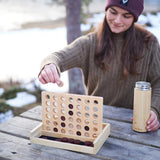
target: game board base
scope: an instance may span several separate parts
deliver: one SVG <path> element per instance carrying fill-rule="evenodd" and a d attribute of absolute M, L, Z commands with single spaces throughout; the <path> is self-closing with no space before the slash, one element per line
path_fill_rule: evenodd
<path fill-rule="evenodd" d="M 99 150 L 108 137 L 110 133 L 110 124 L 108 123 L 103 123 L 102 131 L 100 135 L 95 139 L 93 141 L 93 147 L 86 146 L 84 145 L 80 145 L 68 143 L 56 141 L 45 139 L 40 138 L 40 136 L 44 135 L 46 136 L 50 136 L 60 138 L 62 138 L 62 136 L 53 132 L 47 132 L 42 130 L 42 123 L 39 125 L 30 132 L 30 140 L 31 142 L 36 144 L 45 145 L 47 146 L 59 148 L 69 150 L 80 152 L 94 154 L 96 154 Z M 76 138 L 74 137 L 68 137 L 71 138 Z M 85 142 L 85 139 L 84 140 Z"/>

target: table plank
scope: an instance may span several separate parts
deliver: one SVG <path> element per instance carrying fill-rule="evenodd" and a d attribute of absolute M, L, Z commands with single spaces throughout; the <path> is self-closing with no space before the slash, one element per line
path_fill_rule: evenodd
<path fill-rule="evenodd" d="M 42 121 L 42 106 L 37 106 L 25 112 L 20 115 L 21 117 L 25 117 L 30 119 L 34 119 L 40 121 Z"/>
<path fill-rule="evenodd" d="M 4 133 L 9 133 L 7 134 L 15 135 L 19 137 L 23 137 L 24 138 L 29 139 L 30 133 L 31 130 L 41 123 L 41 122 L 25 118 L 20 117 L 16 116 L 18 117 L 15 117 L 6 122 L 5 122 L 1 124 L 0 125 L 0 131 Z"/>
<path fill-rule="evenodd" d="M 89 159 L 94 160 L 100 160 L 101 158 L 96 157 L 85 154 L 81 154 L 77 152 L 73 152 L 65 150 L 49 147 L 41 145 L 33 144 L 31 144 L 29 140 L 5 134 L 0 132 L 0 137 L 4 137 L 2 138 L 0 138 L 0 147 L 1 145 L 0 153 L 0 157 L 12 159 L 10 160 L 37 160 L 35 159 L 40 160 L 71 160 L 69 159 L 80 160 L 80 159 L 87 160 Z"/>
<path fill-rule="evenodd" d="M 131 117 L 132 118 L 133 116 L 133 110 L 131 109 L 123 108 L 119 107 L 111 106 L 104 105 L 103 108 L 103 117 L 109 119 L 121 121 L 128 122 L 132 123 Z"/>
<path fill-rule="evenodd" d="M 34 159 L 43 160 L 47 159 L 48 160 L 52 160 L 56 159 L 60 160 L 69 159 L 79 160 L 81 159 L 86 160 L 90 159 L 91 160 L 105 159 L 105 160 L 109 159 L 124 160 L 145 160 L 147 159 L 152 160 L 156 160 L 160 159 L 160 153 L 159 155 L 160 150 L 156 148 L 142 145 L 140 144 L 133 143 L 126 141 L 110 138 L 107 139 L 103 146 L 100 150 L 97 155 L 86 154 L 59 149 L 36 144 L 31 144 L 30 141 L 25 139 L 5 134 L 0 132 L 0 137 L 4 137 L 0 139 L 0 147 L 1 145 L 0 153 L 0 157 L 9 158 L 13 160 L 22 160 L 20 159 L 27 160 Z"/>
<path fill-rule="evenodd" d="M 111 158 L 115 160 L 159 160 L 160 158 L 160 149 L 148 146 L 142 145 L 137 143 L 133 143 L 131 142 L 118 139 L 114 138 L 108 138 L 108 139 L 104 144 L 103 146 L 98 153 L 99 154 L 104 157 L 106 156 Z"/>
<path fill-rule="evenodd" d="M 154 132 L 149 132 L 141 133 L 133 131 L 132 126 L 132 124 L 130 123 L 121 122 L 113 120 L 105 119 L 104 118 L 104 122 L 110 123 L 111 125 L 111 132 L 110 136 L 118 139 L 122 139 L 126 141 L 131 141 L 137 143 L 143 144 L 156 147 L 159 148 L 160 148 L 160 129 Z"/>

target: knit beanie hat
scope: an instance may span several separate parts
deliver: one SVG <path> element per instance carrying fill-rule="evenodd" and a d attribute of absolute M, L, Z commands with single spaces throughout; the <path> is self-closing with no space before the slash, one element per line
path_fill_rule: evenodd
<path fill-rule="evenodd" d="M 142 12 L 144 8 L 144 0 L 107 0 L 107 2 L 105 8 L 105 12 L 109 7 L 114 6 L 116 6 L 126 10 L 130 12 L 132 14 L 133 14 L 135 22 L 137 21 L 139 16 Z"/>

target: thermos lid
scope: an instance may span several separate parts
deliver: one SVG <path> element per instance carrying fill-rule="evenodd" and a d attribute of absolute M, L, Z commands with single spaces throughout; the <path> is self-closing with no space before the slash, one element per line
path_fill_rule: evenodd
<path fill-rule="evenodd" d="M 135 88 L 141 90 L 150 90 L 151 88 L 151 86 L 149 82 L 141 81 L 137 81 L 139 82 L 136 82 Z"/>

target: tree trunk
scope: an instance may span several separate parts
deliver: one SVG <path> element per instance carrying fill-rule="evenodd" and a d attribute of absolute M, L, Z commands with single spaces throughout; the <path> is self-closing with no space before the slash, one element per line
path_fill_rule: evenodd
<path fill-rule="evenodd" d="M 81 36 L 81 31 L 80 27 L 81 23 L 81 0 L 66 0 L 66 17 L 67 35 L 67 43 L 69 44 L 74 41 L 74 40 L 80 36 Z M 76 68 L 69 70 L 69 93 L 81 94 L 85 94 L 85 89 L 82 78 L 82 73 L 80 69 Z"/>

